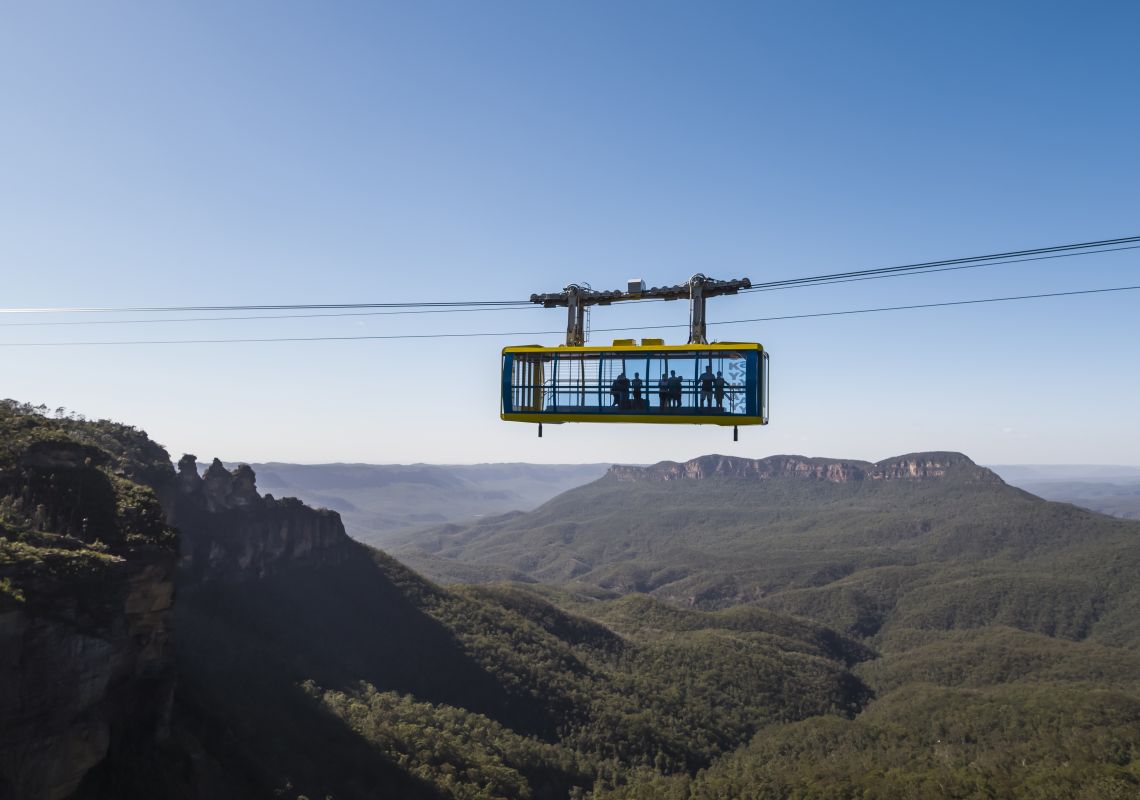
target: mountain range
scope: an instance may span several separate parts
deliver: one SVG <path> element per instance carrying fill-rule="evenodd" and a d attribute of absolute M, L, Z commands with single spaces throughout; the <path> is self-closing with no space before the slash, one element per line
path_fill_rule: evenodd
<path fill-rule="evenodd" d="M 887 798 L 1125 798 L 1140 791 L 1140 524 L 1033 497 L 958 453 L 917 453 L 876 462 L 784 456 L 755 460 L 711 456 L 644 467 L 618 467 L 529 511 L 402 535 L 398 560 L 348 537 L 337 513 L 258 491 L 255 469 L 182 457 L 177 464 L 143 432 L 118 423 L 52 418 L 9 400 L 0 406 L 0 798 L 502 798 Z M 439 585 L 407 564 L 452 580 L 459 574 L 477 585 Z"/>
<path fill-rule="evenodd" d="M 444 523 L 469 523 L 513 511 L 529 511 L 564 492 L 598 479 L 609 469 L 609 464 L 551 464 L 495 463 L 468 465 L 409 464 L 405 465 L 251 463 L 261 490 L 279 496 L 293 496 L 312 506 L 337 511 L 351 537 L 377 547 L 412 531 Z M 1134 519 L 1140 518 L 1140 467 L 1081 465 L 1004 465 L 990 468 L 1010 484 L 1047 499 L 1069 502 L 1102 513 Z M 225 462 L 226 468 L 237 468 L 238 462 Z"/>
<path fill-rule="evenodd" d="M 1095 465 L 1014 465 L 991 467 L 1007 481 L 1045 499 L 1067 502 L 1102 513 L 1130 519 L 1140 519 L 1140 468 L 1123 466 Z"/>
<path fill-rule="evenodd" d="M 1140 572 L 1137 524 L 1038 498 L 1004 483 L 996 474 L 955 453 L 923 453 L 873 463 L 783 456 L 754 460 L 711 455 L 682 464 L 667 462 L 649 467 L 615 467 L 602 479 L 564 494 L 528 514 L 512 514 L 467 525 L 446 525 L 392 542 L 392 551 L 407 563 L 439 579 L 498 580 L 507 574 L 520 581 L 554 583 L 598 597 L 643 592 L 681 606 L 715 609 L 747 602 L 815 618 L 865 637 L 887 626 L 969 627 L 998 621 L 1053 635 L 1094 636 L 1111 641 L 1135 631 L 1140 595 L 1131 578 Z M 1042 605 L 1038 595 L 1049 585 L 1050 602 Z"/>

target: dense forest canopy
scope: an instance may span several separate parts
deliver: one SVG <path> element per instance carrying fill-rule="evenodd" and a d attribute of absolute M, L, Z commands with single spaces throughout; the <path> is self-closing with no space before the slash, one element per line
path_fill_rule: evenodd
<path fill-rule="evenodd" d="M 666 483 L 602 480 L 560 496 L 532 512 L 437 530 L 402 550 L 409 562 L 484 580 L 477 585 L 437 584 L 390 556 L 328 531 L 304 546 L 335 548 L 336 558 L 317 559 L 300 547 L 302 505 L 254 499 L 252 471 L 211 467 L 211 480 L 242 489 L 225 508 L 203 505 L 176 531 L 168 522 L 175 498 L 199 491 L 197 474 L 177 476 L 166 452 L 140 430 L 7 402 L 0 410 L 0 612 L 39 620 L 47 587 L 67 587 L 73 608 L 110 607 L 100 593 L 113 567 L 199 537 L 240 556 L 215 576 L 209 560 L 181 568 L 173 614 L 175 687 L 163 737 L 116 747 L 86 775 L 74 796 L 518 798 L 1125 798 L 1140 791 L 1140 605 L 1134 580 L 1140 569 L 1140 525 L 1045 501 L 990 479 L 969 463 L 936 479 L 871 485 L 790 479 L 759 482 L 724 476 Z M 273 552 L 277 566 L 241 572 L 242 552 Z M 0 758 L 0 798 L 11 786 L 12 762 Z"/>

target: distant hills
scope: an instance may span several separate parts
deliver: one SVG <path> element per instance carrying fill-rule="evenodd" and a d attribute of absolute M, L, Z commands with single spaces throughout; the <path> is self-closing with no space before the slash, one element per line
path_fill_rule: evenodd
<path fill-rule="evenodd" d="M 394 543 L 394 552 L 407 563 L 447 581 L 454 574 L 471 581 L 483 569 L 491 580 L 512 574 L 521 580 L 558 584 L 602 598 L 640 591 L 683 606 L 714 609 L 746 602 L 814 618 L 856 635 L 869 636 L 894 627 L 925 629 L 972 628 L 993 623 L 1075 639 L 1130 640 L 1140 633 L 1140 591 L 1131 578 L 1140 572 L 1140 525 L 1049 502 L 1006 484 L 995 474 L 957 453 L 921 453 L 875 463 L 782 456 L 758 460 L 708 456 L 681 464 L 667 462 L 649 467 L 614 467 L 603 479 L 561 495 L 532 512 L 461 525 L 443 526 Z"/>
<path fill-rule="evenodd" d="M 201 474 L 191 454 L 176 464 L 140 430 L 110 422 L 47 417 L 45 409 L 0 400 L 0 799 L 397 797 L 412 800 L 693 800 L 870 797 L 892 800 L 989 797 L 1096 800 L 1140 796 L 1140 525 L 1029 495 L 958 453 L 916 453 L 876 462 L 784 456 L 755 460 L 714 456 L 642 467 L 621 466 L 536 508 L 400 536 L 403 559 L 481 585 L 443 586 L 346 535 L 337 513 L 258 493 L 254 469 L 213 463 Z"/>
<path fill-rule="evenodd" d="M 549 465 L 517 463 L 493 463 L 470 465 L 412 464 L 408 465 L 334 464 L 305 465 L 273 462 L 251 464 L 257 475 L 259 489 L 279 497 L 293 496 L 312 506 L 338 511 L 349 534 L 358 540 L 381 547 L 411 531 L 443 523 L 468 523 L 514 511 L 529 511 L 564 492 L 592 482 L 606 473 L 608 464 Z M 1140 518 L 1140 468 L 1084 465 L 1069 466 L 1009 465 L 992 468 L 1009 483 L 1048 499 L 1069 502 L 1103 513 L 1130 518 Z"/>
<path fill-rule="evenodd" d="M 771 612 L 677 615 L 654 600 L 637 598 L 607 605 L 608 624 L 566 611 L 538 595 L 509 586 L 443 589 L 383 554 L 348 538 L 335 513 L 259 495 L 250 466 L 228 470 L 216 460 L 201 475 L 191 454 L 173 466 L 167 453 L 140 431 L 117 423 L 48 418 L 42 409 L 0 400 L 0 800 L 116 798 L 395 797 L 410 800 L 583 797 L 594 788 L 622 783 L 633 765 L 650 765 L 664 773 L 696 770 L 744 744 L 763 726 L 820 715 L 854 716 L 872 695 L 850 669 L 872 650 L 821 625 Z"/>
<path fill-rule="evenodd" d="M 824 624 L 874 649 L 853 671 L 877 693 L 874 701 L 853 720 L 817 716 L 761 729 L 750 742 L 693 775 L 638 768 L 616 785 L 597 788 L 593 797 L 612 800 L 825 797 L 919 798 L 970 797 L 1108 798 L 1140 796 L 1140 524 L 1036 498 L 958 453 L 919 453 L 877 462 L 782 456 L 757 460 L 712 456 L 645 467 L 615 467 L 602 479 L 562 495 L 532 512 L 464 526 L 448 525 L 404 542 L 399 557 L 446 580 L 457 565 L 469 581 L 484 569 L 498 575 L 511 570 L 532 589 L 564 607 L 622 630 L 631 611 L 643 629 L 679 630 L 710 614 L 728 625 L 771 612 Z"/>
<path fill-rule="evenodd" d="M 511 511 L 528 511 L 563 492 L 589 482 L 605 474 L 608 464 L 547 465 L 515 463 L 463 465 L 401 465 L 333 464 L 305 465 L 272 462 L 251 464 L 258 477 L 259 490 L 279 496 L 295 496 L 311 506 L 333 509 L 341 515 L 348 533 L 358 540 L 372 544 L 382 544 L 395 532 L 428 525 L 454 521 L 466 522 Z"/>
<path fill-rule="evenodd" d="M 1101 465 L 1000 465 L 990 467 L 1008 482 L 1046 499 L 1072 503 L 1101 513 L 1132 519 L 1140 519 L 1140 467 Z"/>

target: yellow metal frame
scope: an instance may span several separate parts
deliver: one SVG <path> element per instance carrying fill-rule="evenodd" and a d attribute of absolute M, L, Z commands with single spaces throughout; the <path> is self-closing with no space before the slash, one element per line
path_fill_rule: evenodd
<path fill-rule="evenodd" d="M 554 413 L 536 414 L 516 413 L 508 414 L 500 412 L 501 420 L 537 423 L 551 425 L 575 422 L 671 424 L 708 424 L 729 427 L 767 424 L 754 417 L 696 416 L 675 416 L 667 419 L 664 414 L 659 417 L 651 414 L 637 415 L 583 414 L 568 414 Z"/>
<path fill-rule="evenodd" d="M 682 424 L 708 424 L 729 427 L 768 424 L 754 417 L 726 416 L 679 415 L 671 416 L 664 414 L 659 416 L 651 414 L 628 415 L 606 414 L 510 413 L 500 412 L 501 420 L 549 424 L 560 424 L 570 422 L 611 423 Z M 608 352 L 634 353 L 643 352 L 663 353 L 676 352 L 755 351 L 762 354 L 765 350 L 761 344 L 752 342 L 720 342 L 712 344 L 665 345 L 661 344 L 598 346 L 574 346 L 560 345 L 551 347 L 536 345 L 503 347 L 502 356 L 511 353 L 569 353 Z"/>
<path fill-rule="evenodd" d="M 545 346 L 537 345 L 511 346 L 503 348 L 502 354 L 513 353 L 524 353 L 547 352 L 551 353 L 570 352 L 679 352 L 728 350 L 729 351 L 752 350 L 759 352 L 765 351 L 762 344 L 751 342 L 718 342 L 711 344 L 660 345 L 655 344 L 645 345 L 592 346 Z"/>

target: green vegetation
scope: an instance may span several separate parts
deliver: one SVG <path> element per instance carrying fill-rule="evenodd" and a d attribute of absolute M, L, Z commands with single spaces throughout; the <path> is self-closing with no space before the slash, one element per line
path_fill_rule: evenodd
<path fill-rule="evenodd" d="M 212 728 L 231 730 L 242 743 L 241 768 L 253 763 L 263 785 L 291 785 L 310 796 L 367 797 L 340 775 L 358 776 L 361 762 L 411 775 L 444 797 L 562 797 L 589 790 L 605 775 L 622 775 L 635 765 L 674 773 L 699 768 L 741 745 L 765 724 L 819 715 L 856 713 L 870 696 L 865 686 L 845 669 L 841 653 L 859 650 L 855 642 L 836 644 L 834 652 L 821 643 L 822 628 L 761 612 L 767 625 L 748 625 L 733 619 L 681 626 L 657 636 L 648 630 L 623 635 L 514 587 L 473 587 L 445 591 L 387 557 L 361 547 L 350 563 L 265 579 L 253 586 L 204 586 L 182 596 L 178 608 L 183 698 L 207 724 L 195 733 L 204 742 Z M 313 731 L 346 729 L 362 737 L 368 748 L 322 745 Z M 224 763 L 233 763 L 237 754 L 227 751 L 213 754 Z"/>
<path fill-rule="evenodd" d="M 1140 572 L 1140 525 L 1040 499 L 1002 483 L 984 470 L 967 464 L 939 480 L 830 482 L 788 477 L 760 481 L 741 478 L 630 482 L 606 478 L 561 496 L 531 513 L 439 529 L 407 538 L 395 552 L 408 563 L 446 581 L 456 565 L 468 581 L 479 570 L 515 573 L 596 597 L 644 592 L 680 606 L 713 609 L 747 603 L 818 620 L 855 636 L 872 636 L 885 626 L 943 629 L 1002 624 L 1055 636 L 1116 642 L 1128 637 L 1140 593 L 1132 578 Z"/>
<path fill-rule="evenodd" d="M 824 717 L 763 730 L 750 745 L 722 759 L 695 777 L 639 775 L 623 786 L 594 795 L 600 798 L 662 798 L 759 800 L 874 797 L 885 800 L 1002 797 L 1036 800 L 1094 800 L 1135 797 L 1140 790 L 1140 739 L 1136 722 L 1140 715 L 1140 698 L 1104 690 L 1075 690 L 1049 684 L 991 690 L 955 690 L 917 685 L 897 691 L 877 702 L 855 721 Z"/>
<path fill-rule="evenodd" d="M 456 563 L 469 578 L 480 570 L 511 570 L 547 583 L 532 590 L 649 647 L 685 631 L 729 629 L 849 663 L 878 696 L 853 720 L 839 714 L 765 725 L 747 745 L 693 773 L 637 764 L 601 777 L 592 796 L 620 798 L 1108 798 L 1140 795 L 1140 589 L 1140 525 L 1032 497 L 968 466 L 938 480 L 838 484 L 794 478 L 618 482 L 607 478 L 562 496 L 532 513 L 444 529 L 405 542 L 399 555 L 447 580 Z"/>
<path fill-rule="evenodd" d="M 164 512 L 153 490 L 137 483 L 129 476 L 161 474 L 163 458 L 168 472 L 174 474 L 164 450 L 134 428 L 107 421 L 86 421 L 61 415 L 51 419 L 44 408 L 0 400 L 0 579 L 4 588 L 0 595 L 0 605 L 32 594 L 28 586 L 36 584 L 40 593 L 53 584 L 97 592 L 106 581 L 107 571 L 134 549 L 154 547 L 171 550 L 177 546 L 176 533 L 166 524 Z"/>
<path fill-rule="evenodd" d="M 401 552 L 445 576 L 513 578 L 524 582 L 440 587 L 385 554 L 353 544 L 346 558 L 221 582 L 184 572 L 174 608 L 178 683 L 170 740 L 143 743 L 90 774 L 79 796 L 421 798 L 478 800 L 731 799 L 1120 798 L 1140 796 L 1140 525 L 1033 498 L 963 464 L 938 480 L 841 484 L 800 479 L 627 482 L 605 479 L 560 496 L 533 512 L 438 529 Z M 172 495 L 174 474 L 164 450 L 134 428 L 8 403 L 0 405 L 0 609 L 37 613 L 56 590 L 95 598 L 131 555 L 176 546 L 159 501 Z M 213 525 L 205 511 L 190 524 Z"/>

